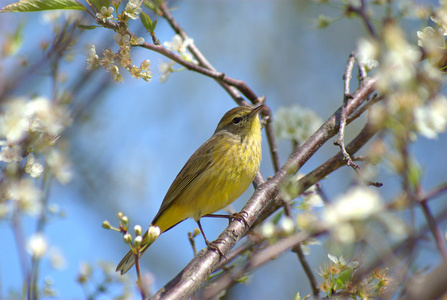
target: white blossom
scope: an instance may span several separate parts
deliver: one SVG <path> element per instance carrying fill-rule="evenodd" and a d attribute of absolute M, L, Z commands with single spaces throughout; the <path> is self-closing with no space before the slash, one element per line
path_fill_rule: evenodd
<path fill-rule="evenodd" d="M 137 19 L 139 15 L 142 11 L 141 6 L 143 2 L 143 0 L 129 0 L 124 10 L 124 14 L 128 16 L 129 18 L 133 19 Z"/>
<path fill-rule="evenodd" d="M 262 224 L 261 229 L 261 233 L 263 237 L 268 239 L 272 237 L 273 237 L 274 233 L 275 235 L 276 230 L 275 225 L 271 222 L 266 222 Z"/>
<path fill-rule="evenodd" d="M 28 242 L 27 249 L 30 255 L 36 258 L 40 258 L 44 255 L 46 254 L 48 246 L 46 239 L 43 234 L 39 233 L 31 236 Z"/>
<path fill-rule="evenodd" d="M 97 54 L 96 55 L 96 50 L 94 45 L 91 45 L 88 51 L 87 59 L 86 64 L 87 62 L 87 69 L 89 70 L 93 70 L 99 67 L 99 58 Z"/>
<path fill-rule="evenodd" d="M 281 229 L 284 233 L 289 234 L 293 233 L 295 229 L 295 226 L 292 218 L 286 217 L 284 218 L 282 218 L 279 224 L 281 228 Z"/>
<path fill-rule="evenodd" d="M 37 161 L 33 154 L 31 152 L 27 157 L 27 161 L 24 168 L 25 172 L 29 174 L 31 177 L 36 178 L 40 176 L 43 173 L 44 169 L 43 165 Z"/>
<path fill-rule="evenodd" d="M 444 96 L 439 96 L 432 101 L 430 101 L 427 105 L 421 106 L 415 109 L 414 114 L 416 128 L 418 133 L 425 137 L 429 139 L 436 139 L 438 136 L 438 134 L 444 132 L 447 126 L 447 98 Z"/>
<path fill-rule="evenodd" d="M 0 136 L 5 137 L 7 141 L 10 145 L 19 143 L 27 134 L 29 127 L 29 120 L 28 120 L 25 108 L 26 106 L 26 102 L 23 98 L 19 98 L 6 102 L 3 106 L 3 112 L 0 116 Z"/>
<path fill-rule="evenodd" d="M 51 102 L 46 98 L 42 97 L 38 97 L 28 102 L 25 108 L 26 113 L 29 119 L 29 127 L 30 131 L 38 132 L 42 132 L 47 134 L 51 136 L 59 136 L 65 128 L 67 126 L 71 124 L 71 118 L 67 110 L 62 106 L 56 105 Z"/>
<path fill-rule="evenodd" d="M 60 249 L 56 247 L 51 247 L 48 254 L 49 254 L 49 257 L 51 265 L 54 269 L 60 270 L 64 269 L 67 265 L 66 259 L 65 258 Z"/>
<path fill-rule="evenodd" d="M 123 79 L 120 73 L 118 66 L 114 65 L 110 65 L 110 68 L 109 66 L 108 70 L 111 74 L 112 75 L 112 79 L 116 82 L 121 82 Z"/>
<path fill-rule="evenodd" d="M 416 74 L 416 65 L 419 61 L 420 57 L 420 52 L 417 47 L 407 42 L 403 32 L 396 25 L 388 25 L 384 30 L 384 42 L 385 50 L 384 50 L 381 58 L 379 67 L 380 73 L 379 80 L 377 84 L 379 89 L 386 92 L 391 90 L 396 87 L 406 89 L 413 86 Z"/>
<path fill-rule="evenodd" d="M 363 64 L 367 70 L 370 70 L 374 68 L 378 65 L 378 61 L 377 60 L 380 52 L 380 48 L 377 42 L 373 40 L 363 38 L 358 41 L 357 46 L 357 56 L 361 64 Z"/>
<path fill-rule="evenodd" d="M 351 189 L 346 193 L 335 200 L 333 205 L 327 207 L 323 213 L 323 219 L 326 227 L 330 229 L 344 223 L 355 220 L 362 220 L 382 210 L 383 206 L 378 192 L 370 188 L 362 187 L 356 187 Z"/>
<path fill-rule="evenodd" d="M 175 35 L 173 38 L 172 42 L 167 41 L 163 43 L 164 47 L 173 52 L 175 52 L 179 53 L 182 58 L 190 62 L 197 64 L 197 62 L 187 48 L 195 43 L 194 42 L 193 39 L 189 38 L 184 39 L 179 35 Z"/>
<path fill-rule="evenodd" d="M 160 82 L 162 83 L 166 82 L 172 72 L 174 71 L 173 66 L 175 63 L 175 62 L 171 60 L 168 62 L 164 62 L 160 63 L 158 68 L 161 74 L 159 78 Z"/>
<path fill-rule="evenodd" d="M 293 140 L 299 143 L 305 142 L 321 125 L 324 121 L 312 110 L 298 105 L 294 105 L 290 107 L 281 107 L 275 114 L 274 122 L 273 124 L 276 136 L 280 139 Z"/>
<path fill-rule="evenodd" d="M 32 215 L 36 215 L 40 212 L 41 206 L 41 198 L 42 194 L 40 189 L 35 186 L 32 180 L 26 179 L 20 179 L 11 181 L 6 184 L 6 198 L 17 202 L 17 207 L 27 213 Z"/>
<path fill-rule="evenodd" d="M 20 162 L 23 158 L 23 154 L 24 150 L 18 145 L 14 145 L 10 146 L 3 144 L 0 153 L 0 161 L 4 161 L 6 163 L 16 162 Z"/>
<path fill-rule="evenodd" d="M 62 152 L 54 148 L 48 152 L 47 157 L 47 163 L 50 169 L 58 181 L 63 184 L 67 183 L 71 180 L 73 176 L 70 165 L 67 159 Z"/>
<path fill-rule="evenodd" d="M 99 11 L 96 15 L 96 17 L 103 21 L 104 23 L 109 19 L 113 18 L 113 15 L 114 9 L 112 6 L 108 7 L 102 6 L 100 12 Z"/>

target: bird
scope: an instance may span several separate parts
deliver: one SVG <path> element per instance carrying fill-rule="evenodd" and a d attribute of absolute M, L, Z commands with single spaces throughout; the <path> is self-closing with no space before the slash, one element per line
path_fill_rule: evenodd
<path fill-rule="evenodd" d="M 213 135 L 195 151 L 178 174 L 168 190 L 157 213 L 150 225 L 159 227 L 160 233 L 165 232 L 188 218 L 193 218 L 197 223 L 206 243 L 209 248 L 211 244 L 207 240 L 199 220 L 204 216 L 223 216 L 211 214 L 223 209 L 235 201 L 249 186 L 253 181 L 259 169 L 262 157 L 261 142 L 261 124 L 258 114 L 265 105 L 261 105 L 256 107 L 244 106 L 235 107 L 224 114 L 217 126 Z M 136 256 L 140 257 L 147 250 L 154 240 L 148 237 L 148 230 L 142 237 L 142 242 L 136 255 L 131 249 L 117 265 L 116 271 L 123 275 L 135 264 Z"/>

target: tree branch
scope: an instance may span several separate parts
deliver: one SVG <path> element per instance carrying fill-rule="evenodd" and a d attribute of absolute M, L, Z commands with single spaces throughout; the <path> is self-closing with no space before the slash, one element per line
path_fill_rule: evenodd
<path fill-rule="evenodd" d="M 327 141 L 336 134 L 339 126 L 339 116 L 341 112 L 341 107 L 322 125 L 318 131 L 307 140 L 289 159 L 285 164 L 273 177 L 258 188 L 245 206 L 242 211 L 247 213 L 246 222 L 251 227 L 264 209 L 272 202 L 278 192 L 280 184 L 288 179 L 290 175 L 296 173 L 307 160 Z M 191 296 L 203 284 L 219 262 L 220 256 L 214 250 L 205 249 L 200 252 L 179 274 L 164 287 L 155 294 L 151 299 L 160 299 L 162 296 L 165 299 L 185 299 Z M 248 230 L 245 225 L 238 221 L 233 221 L 219 237 L 220 242 L 219 245 L 220 250 L 224 255 L 228 253 L 238 240 L 242 238 Z M 353 98 L 347 106 L 347 113 L 350 114 L 356 110 L 373 91 L 376 80 L 370 79 L 365 81 L 365 84 L 354 93 Z"/>

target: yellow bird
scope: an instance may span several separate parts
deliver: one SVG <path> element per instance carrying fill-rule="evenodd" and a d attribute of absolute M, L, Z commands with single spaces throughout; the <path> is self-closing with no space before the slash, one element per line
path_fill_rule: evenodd
<path fill-rule="evenodd" d="M 261 105 L 255 108 L 244 106 L 233 108 L 222 117 L 213 135 L 202 145 L 196 151 L 188 160 L 173 182 L 164 198 L 160 208 L 150 225 L 159 227 L 161 234 L 188 218 L 194 218 L 200 229 L 208 246 L 209 244 L 201 227 L 200 220 L 202 216 L 209 215 L 226 207 L 237 199 L 248 187 L 253 180 L 260 166 L 262 156 L 261 145 L 261 126 L 258 113 L 265 105 Z M 122 274 L 126 273 L 135 262 L 135 254 L 130 250 L 118 265 L 116 270 Z M 144 235 L 139 253 L 139 257 L 148 249 L 152 242 L 148 241 L 148 231 Z"/>

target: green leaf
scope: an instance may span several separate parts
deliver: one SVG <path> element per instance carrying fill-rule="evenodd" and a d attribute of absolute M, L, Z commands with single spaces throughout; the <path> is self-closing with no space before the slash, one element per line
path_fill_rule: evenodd
<path fill-rule="evenodd" d="M 413 187 L 417 188 L 420 184 L 421 179 L 423 174 L 423 171 L 417 160 L 413 159 L 410 159 L 410 161 L 408 169 L 408 177 L 409 181 Z"/>
<path fill-rule="evenodd" d="M 140 14 L 140 18 L 143 25 L 146 28 L 147 32 L 151 32 L 153 23 L 152 22 L 150 18 L 146 13 L 142 12 Z"/>
<path fill-rule="evenodd" d="M 157 20 L 158 22 L 157 18 L 152 24 L 152 27 L 151 32 L 155 32 L 154 31 L 157 25 Z"/>
<path fill-rule="evenodd" d="M 350 268 L 349 268 L 344 271 L 338 276 L 338 280 L 341 281 L 342 286 L 345 286 L 347 282 L 351 280 L 352 278 L 353 270 Z"/>
<path fill-rule="evenodd" d="M 156 9 L 155 5 L 151 2 L 147 0 L 144 0 L 143 2 L 144 6 L 145 6 L 149 9 L 155 12 L 156 10 Z"/>
<path fill-rule="evenodd" d="M 10 35 L 8 34 L 5 36 L 7 37 L 3 44 L 3 52 L 7 55 L 15 55 L 18 51 L 22 45 L 23 39 L 23 32 L 24 22 L 20 22 L 17 28 L 14 33 Z"/>
<path fill-rule="evenodd" d="M 272 221 L 273 224 L 277 225 L 279 222 L 284 213 L 284 210 L 280 210 L 277 214 L 273 216 Z"/>
<path fill-rule="evenodd" d="M 154 0 L 155 5 L 158 7 L 163 3 L 163 0 Z"/>
<path fill-rule="evenodd" d="M 81 29 L 87 30 L 91 30 L 95 29 L 99 27 L 100 27 L 102 26 L 92 25 L 85 25 L 79 24 L 77 27 Z"/>
<path fill-rule="evenodd" d="M 106 7 L 106 8 L 110 6 L 110 0 L 90 0 L 91 4 L 99 11 L 101 10 L 101 7 Z"/>
<path fill-rule="evenodd" d="M 0 10 L 1 13 L 8 12 L 31 12 L 51 10 L 57 10 L 61 9 L 66 10 L 78 10 L 87 11 L 87 9 L 79 2 L 75 0 L 23 0 L 6 6 Z"/>

